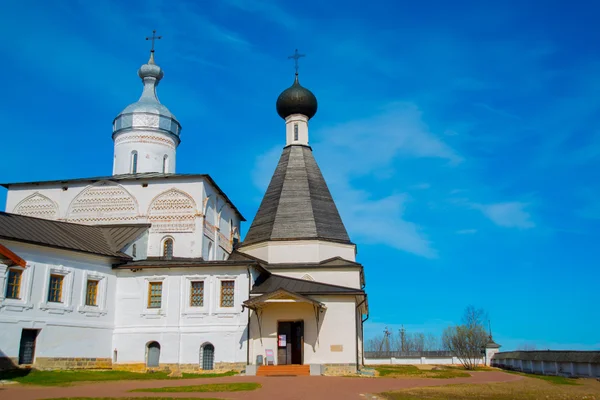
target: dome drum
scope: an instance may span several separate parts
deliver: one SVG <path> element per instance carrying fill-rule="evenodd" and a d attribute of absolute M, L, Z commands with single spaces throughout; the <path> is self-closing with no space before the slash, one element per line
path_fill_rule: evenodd
<path fill-rule="evenodd" d="M 123 131 L 135 129 L 156 129 L 179 138 L 181 127 L 178 121 L 173 117 L 151 112 L 138 112 L 124 113 L 120 114 L 113 122 L 113 137 Z"/>

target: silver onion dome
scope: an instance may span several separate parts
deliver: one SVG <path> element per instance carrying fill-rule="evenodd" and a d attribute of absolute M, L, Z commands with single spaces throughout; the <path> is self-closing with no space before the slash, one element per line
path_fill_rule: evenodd
<path fill-rule="evenodd" d="M 157 130 L 173 136 L 178 142 L 181 129 L 181 125 L 167 107 L 161 104 L 156 93 L 156 88 L 164 74 L 162 68 L 155 64 L 154 59 L 154 54 L 152 51 L 148 63 L 141 66 L 138 71 L 138 75 L 142 80 L 144 85 L 142 95 L 138 101 L 127 106 L 113 121 L 113 138 L 118 134 L 127 130 Z"/>

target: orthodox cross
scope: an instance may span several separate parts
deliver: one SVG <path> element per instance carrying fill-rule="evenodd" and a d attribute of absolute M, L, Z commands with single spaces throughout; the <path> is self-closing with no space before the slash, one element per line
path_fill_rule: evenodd
<path fill-rule="evenodd" d="M 303 54 L 299 54 L 298 49 L 296 49 L 294 54 L 290 56 L 288 56 L 288 59 L 294 59 L 295 63 L 295 67 L 296 75 L 298 74 L 298 67 L 299 69 L 298 61 L 301 57 L 305 57 L 305 55 Z"/>
<path fill-rule="evenodd" d="M 156 36 L 156 30 L 153 30 L 153 34 L 152 37 L 146 37 L 146 40 L 152 40 L 152 44 L 151 51 L 153 54 L 154 50 L 155 40 L 161 39 L 163 37 L 161 36 Z"/>

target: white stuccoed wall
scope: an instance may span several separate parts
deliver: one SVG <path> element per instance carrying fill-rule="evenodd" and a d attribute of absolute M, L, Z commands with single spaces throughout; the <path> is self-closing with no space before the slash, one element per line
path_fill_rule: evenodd
<path fill-rule="evenodd" d="M 175 173 L 176 167 L 176 149 L 179 143 L 171 135 L 159 133 L 155 131 L 134 130 L 121 133 L 115 138 L 114 155 L 113 175 L 133 173 L 131 161 L 131 153 L 136 150 L 138 154 L 137 165 L 137 173 L 152 172 L 163 172 L 163 158 L 167 155 L 167 166 L 166 173 Z"/>
<path fill-rule="evenodd" d="M 314 281 L 341 286 L 361 289 L 360 274 L 360 267 L 340 268 L 328 268 L 325 266 L 317 268 L 305 269 L 271 268 L 269 268 L 270 271 L 278 275 L 288 276 L 293 278 L 304 279 L 306 275 L 312 277 Z"/>
<path fill-rule="evenodd" d="M 27 261 L 27 267 L 23 273 L 21 289 L 21 300 L 5 299 L 5 270 L 1 271 L 0 306 L 0 351 L 11 357 L 18 357 L 22 329 L 41 329 L 36 344 L 36 357 L 58 357 L 109 358 L 111 355 L 115 302 L 116 277 L 112 269 L 113 260 L 81 253 L 45 248 L 0 239 L 1 243 Z M 46 303 L 50 269 L 54 269 L 68 273 L 63 286 L 63 304 L 50 304 Z M 96 309 L 85 307 L 85 287 L 88 274 L 102 279 L 99 290 L 99 305 Z"/>
<path fill-rule="evenodd" d="M 296 241 L 272 241 L 240 247 L 240 251 L 271 263 L 315 263 L 335 257 L 339 257 L 351 261 L 355 261 L 356 257 L 356 246 L 326 241 L 314 240 L 300 240 Z"/>
<path fill-rule="evenodd" d="M 215 267 L 210 268 L 182 269 L 147 269 L 137 272 L 126 270 L 118 271 L 117 296 L 117 308 L 113 341 L 113 346 L 118 352 L 117 363 L 145 363 L 146 344 L 155 340 L 161 344 L 160 363 L 198 364 L 200 347 L 208 341 L 215 346 L 215 362 L 246 362 L 246 342 L 247 310 L 242 312 L 242 302 L 249 297 L 247 267 Z M 163 281 L 163 302 L 160 310 L 147 308 L 148 281 Z M 204 308 L 189 308 L 189 292 L 190 282 L 196 280 L 205 280 Z M 220 280 L 235 280 L 235 306 L 231 308 L 220 308 Z"/>

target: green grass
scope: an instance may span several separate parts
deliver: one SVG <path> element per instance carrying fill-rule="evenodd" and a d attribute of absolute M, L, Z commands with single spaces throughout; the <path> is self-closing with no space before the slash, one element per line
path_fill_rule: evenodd
<path fill-rule="evenodd" d="M 161 387 L 163 388 L 148 388 L 131 390 L 130 392 L 150 392 L 154 393 L 165 392 L 179 393 L 183 392 L 187 393 L 198 392 L 226 392 L 249 391 L 261 388 L 261 384 L 249 382 L 245 382 L 243 383 L 224 383 L 208 384 L 189 386 Z"/>
<path fill-rule="evenodd" d="M 380 377 L 393 377 L 428 378 L 447 379 L 461 377 L 468 377 L 471 375 L 463 370 L 452 368 L 440 367 L 436 367 L 436 369 L 421 369 L 412 365 L 383 365 L 374 367 L 379 374 Z"/>
<path fill-rule="evenodd" d="M 96 382 L 113 381 L 136 380 L 164 380 L 221 377 L 235 375 L 236 371 L 230 371 L 223 373 L 201 374 L 192 374 L 184 373 L 182 377 L 176 378 L 169 377 L 167 372 L 139 373 L 124 371 L 49 371 L 27 370 L 19 370 L 15 371 L 9 371 L 0 373 L 0 380 L 11 380 L 24 384 L 48 386 L 67 386 L 73 383 L 80 382 Z"/>
<path fill-rule="evenodd" d="M 563 377 L 561 376 L 555 376 L 543 375 L 531 374 L 515 371 L 503 370 L 503 372 L 534 378 L 539 379 L 558 385 L 579 385 L 577 379 Z"/>

